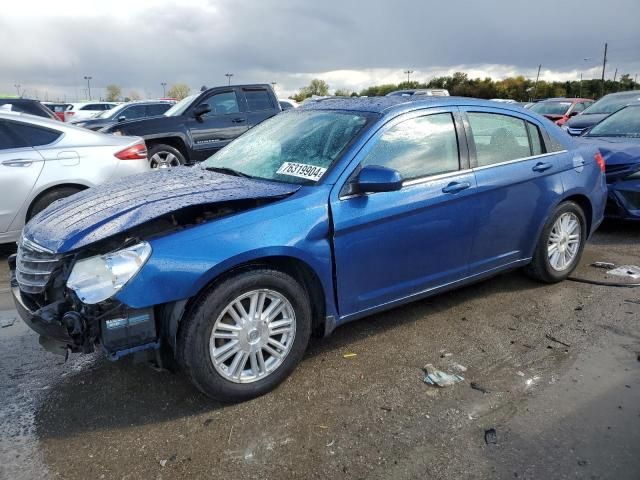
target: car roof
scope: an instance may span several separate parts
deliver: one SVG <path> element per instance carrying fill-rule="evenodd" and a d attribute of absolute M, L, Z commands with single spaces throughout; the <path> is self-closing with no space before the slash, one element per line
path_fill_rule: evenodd
<path fill-rule="evenodd" d="M 636 96 L 640 95 L 640 90 L 629 90 L 631 91 L 616 92 L 605 95 L 605 97 L 618 96 Z"/>
<path fill-rule="evenodd" d="M 16 120 L 39 125 L 45 127 L 60 129 L 68 125 L 56 119 L 52 118 L 33 115 L 22 112 L 8 111 L 4 111 L 0 109 L 0 119 L 11 120 Z"/>
<path fill-rule="evenodd" d="M 414 96 L 408 97 L 392 96 L 357 98 L 345 97 L 330 97 L 305 103 L 297 110 L 338 110 L 355 111 L 385 114 L 424 107 L 441 107 L 465 105 L 472 105 L 484 107 L 507 109 L 522 113 L 524 110 L 519 106 L 506 103 L 499 103 L 488 100 L 484 100 L 467 97 L 436 97 Z"/>
<path fill-rule="evenodd" d="M 558 101 L 567 102 L 572 102 L 589 101 L 593 101 L 593 99 L 584 98 L 564 97 L 555 97 L 553 98 L 549 98 L 542 100 L 541 101 L 536 103 L 553 102 L 560 102 Z"/>
<path fill-rule="evenodd" d="M 6 104 L 7 103 L 12 103 L 16 104 L 23 103 L 42 103 L 39 101 L 34 99 L 16 98 L 6 97 L 8 98 L 1 98 L 0 96 L 0 103 Z"/>

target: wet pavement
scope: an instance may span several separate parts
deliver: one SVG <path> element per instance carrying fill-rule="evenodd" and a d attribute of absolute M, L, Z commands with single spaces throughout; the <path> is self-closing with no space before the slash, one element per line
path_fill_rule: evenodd
<path fill-rule="evenodd" d="M 88 478 L 378 478 L 387 479 L 434 478 L 549 478 L 640 479 L 640 302 L 640 289 L 615 288 L 570 282 L 550 286 L 538 284 L 515 272 L 343 326 L 327 339 L 314 340 L 302 364 L 282 386 L 266 396 L 239 405 L 222 405 L 208 400 L 180 376 L 128 361 L 114 364 L 97 355 L 72 355 L 69 361 L 41 350 L 36 336 L 16 317 L 9 300 L 5 249 L 0 256 L 0 479 L 47 478 L 83 479 Z M 594 260 L 640 265 L 640 225 L 606 224 L 589 243 L 576 276 L 608 280 L 603 271 L 589 266 Z M 424 384 L 422 367 L 426 364 L 465 377 L 464 381 L 443 389 Z"/>

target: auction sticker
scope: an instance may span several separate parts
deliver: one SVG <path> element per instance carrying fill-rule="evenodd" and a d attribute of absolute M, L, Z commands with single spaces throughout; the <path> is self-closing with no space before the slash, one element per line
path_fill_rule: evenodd
<path fill-rule="evenodd" d="M 284 162 L 279 168 L 276 173 L 286 175 L 317 181 L 319 180 L 326 171 L 326 168 L 310 165 L 291 162 Z"/>

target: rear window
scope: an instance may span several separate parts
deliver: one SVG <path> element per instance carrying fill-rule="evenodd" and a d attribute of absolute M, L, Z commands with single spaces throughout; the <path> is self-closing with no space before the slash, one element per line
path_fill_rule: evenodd
<path fill-rule="evenodd" d="M 269 94 L 266 90 L 245 90 L 244 92 L 246 99 L 249 112 L 250 111 L 258 111 L 271 109 L 275 108 L 274 107 Z"/>
<path fill-rule="evenodd" d="M 631 94 L 617 95 L 619 94 L 608 95 L 600 99 L 584 110 L 583 114 L 610 114 L 616 111 L 630 103 L 640 100 L 640 91 Z"/>
<path fill-rule="evenodd" d="M 58 139 L 62 134 L 61 132 L 55 130 L 17 122 L 8 122 L 7 125 L 10 131 L 26 142 L 26 145 L 34 147 L 47 145 L 52 143 Z"/>
<path fill-rule="evenodd" d="M 4 102 L 0 101 L 0 105 L 9 105 L 11 111 L 24 113 L 38 116 L 43 117 L 50 117 L 47 110 L 41 105 L 34 102 L 18 102 L 14 103 L 10 102 Z"/>
<path fill-rule="evenodd" d="M 572 102 L 567 102 L 550 101 L 546 102 L 539 102 L 533 105 L 530 109 L 535 112 L 542 115 L 564 115 L 572 105 Z"/>

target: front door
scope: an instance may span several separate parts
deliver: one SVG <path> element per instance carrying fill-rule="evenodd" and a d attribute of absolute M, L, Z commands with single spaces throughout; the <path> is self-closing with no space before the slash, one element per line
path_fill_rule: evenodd
<path fill-rule="evenodd" d="M 246 113 L 241 108 L 234 88 L 227 91 L 219 91 L 202 100 L 199 104 L 208 104 L 210 112 L 198 117 L 192 116 L 186 121 L 193 144 L 193 149 L 195 153 L 196 161 L 204 160 L 247 130 L 247 120 Z"/>
<path fill-rule="evenodd" d="M 468 201 L 475 189 L 474 175 L 468 168 L 467 149 L 457 111 L 412 112 L 390 122 L 372 137 L 354 162 L 359 165 L 381 165 L 398 170 L 405 180 L 402 189 L 398 191 L 353 195 L 343 188 L 332 193 L 331 210 L 333 219 L 338 298 L 341 319 L 345 320 L 399 300 L 405 299 L 465 277 L 473 233 L 473 205 Z M 357 175 L 358 166 L 351 177 Z"/>

